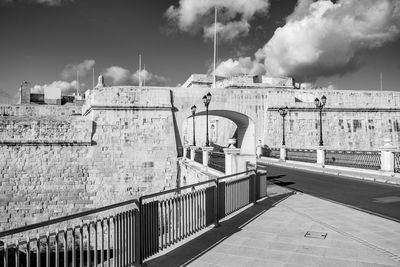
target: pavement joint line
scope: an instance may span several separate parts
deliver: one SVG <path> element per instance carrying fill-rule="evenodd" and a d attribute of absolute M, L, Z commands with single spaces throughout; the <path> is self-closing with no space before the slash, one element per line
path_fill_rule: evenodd
<path fill-rule="evenodd" d="M 316 222 L 334 231 L 355 241 L 363 245 L 381 253 L 395 260 L 400 262 L 400 255 L 398 255 L 384 248 L 378 246 L 360 238 L 356 236 L 341 230 L 331 225 L 330 224 L 315 218 L 303 212 L 297 211 L 297 210 L 290 207 L 289 206 L 282 203 L 281 205 L 286 208 L 300 215 L 308 218 L 315 222 Z M 315 197 L 311 195 L 305 194 L 305 195 L 316 198 L 320 198 L 319 197 Z M 321 198 L 321 200 L 325 200 L 323 199 Z"/>

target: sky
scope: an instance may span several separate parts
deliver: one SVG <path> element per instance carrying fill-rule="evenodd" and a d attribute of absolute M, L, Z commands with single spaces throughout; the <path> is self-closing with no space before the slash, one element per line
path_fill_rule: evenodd
<path fill-rule="evenodd" d="M 192 73 L 211 73 L 213 60 L 214 6 L 218 8 L 218 21 L 216 26 L 218 35 L 217 74 L 223 76 L 246 74 L 265 74 L 273 76 L 289 76 L 311 87 L 326 87 L 347 90 L 380 90 L 380 73 L 382 73 L 384 90 L 400 91 L 400 0 L 340 0 L 334 1 L 318 0 L 130 0 L 0 0 L 0 103 L 17 103 L 19 87 L 23 81 L 28 81 L 34 92 L 41 93 L 46 88 L 60 88 L 66 95 L 76 91 L 78 86 L 77 75 L 79 70 L 79 87 L 80 93 L 92 87 L 93 68 L 97 83 L 97 75 L 104 74 L 107 85 L 136 85 L 140 75 L 147 85 L 166 86 L 176 86 L 183 83 Z M 139 53 L 146 68 L 139 72 Z"/>

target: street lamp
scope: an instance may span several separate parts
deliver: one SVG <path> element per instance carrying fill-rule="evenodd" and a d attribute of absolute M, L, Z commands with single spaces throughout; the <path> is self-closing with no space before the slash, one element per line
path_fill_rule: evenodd
<path fill-rule="evenodd" d="M 206 109 L 206 147 L 210 146 L 209 145 L 209 140 L 208 123 L 208 107 L 211 101 L 211 98 L 212 96 L 210 92 L 208 92 L 208 94 L 203 96 L 202 100 L 205 105 Z"/>
<path fill-rule="evenodd" d="M 195 119 L 196 107 L 194 104 L 191 108 L 192 115 L 193 119 L 193 146 L 196 146 L 195 133 Z"/>
<path fill-rule="evenodd" d="M 283 108 L 279 108 L 279 113 L 282 117 L 283 119 L 282 128 L 283 126 L 282 137 L 282 145 L 285 146 L 285 116 L 286 116 L 288 112 L 288 108 L 287 106 Z"/>
<path fill-rule="evenodd" d="M 316 106 L 319 110 L 320 120 L 320 139 L 319 146 L 323 146 L 322 129 L 322 110 L 324 107 L 326 103 L 327 98 L 324 96 L 322 96 L 321 101 L 317 98 L 314 101 L 314 102 Z"/>

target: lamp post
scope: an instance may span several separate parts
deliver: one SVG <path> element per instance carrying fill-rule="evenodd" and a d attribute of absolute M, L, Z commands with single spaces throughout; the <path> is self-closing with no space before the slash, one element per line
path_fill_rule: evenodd
<path fill-rule="evenodd" d="M 196 146 L 195 133 L 195 118 L 196 108 L 197 108 L 194 104 L 191 108 L 192 115 L 193 119 L 193 146 Z"/>
<path fill-rule="evenodd" d="M 283 129 L 282 134 L 282 145 L 285 146 L 285 116 L 286 116 L 288 112 L 288 108 L 287 106 L 283 108 L 279 108 L 279 114 L 282 116 L 283 120 L 282 127 Z"/>
<path fill-rule="evenodd" d="M 208 92 L 208 94 L 203 96 L 202 100 L 205 105 L 206 109 L 206 147 L 210 146 L 209 145 L 209 140 L 208 123 L 208 108 L 211 101 L 212 96 L 210 92 Z"/>
<path fill-rule="evenodd" d="M 314 101 L 314 102 L 316 106 L 319 110 L 320 120 L 320 139 L 319 146 L 323 146 L 322 129 L 322 110 L 324 107 L 326 103 L 327 98 L 324 96 L 322 96 L 321 98 L 321 102 L 317 97 Z"/>

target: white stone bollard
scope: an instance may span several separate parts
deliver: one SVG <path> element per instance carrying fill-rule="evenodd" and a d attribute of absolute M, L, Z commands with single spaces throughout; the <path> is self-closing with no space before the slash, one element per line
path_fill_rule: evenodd
<path fill-rule="evenodd" d="M 322 167 L 326 166 L 325 165 L 325 161 L 327 146 L 317 146 L 317 164 L 321 166 Z"/>
<path fill-rule="evenodd" d="M 203 164 L 204 166 L 208 166 L 209 156 L 210 153 L 213 149 L 213 147 L 202 147 L 203 159 Z"/>
<path fill-rule="evenodd" d="M 396 150 L 396 149 L 391 143 L 391 139 L 389 138 L 385 138 L 384 141 L 385 142 L 384 146 L 380 147 L 381 153 L 381 170 L 383 171 L 390 172 L 394 172 L 394 153 Z"/>
<path fill-rule="evenodd" d="M 199 147 L 195 146 L 190 146 L 191 153 L 190 158 L 193 162 L 195 158 L 195 150 Z"/>
<path fill-rule="evenodd" d="M 237 160 L 237 156 L 240 152 L 240 148 L 226 148 L 223 150 L 225 154 L 225 174 L 228 175 L 232 174 L 237 173 L 238 164 Z"/>
<path fill-rule="evenodd" d="M 286 161 L 286 147 L 284 146 L 283 145 L 280 149 L 280 161 Z"/>

